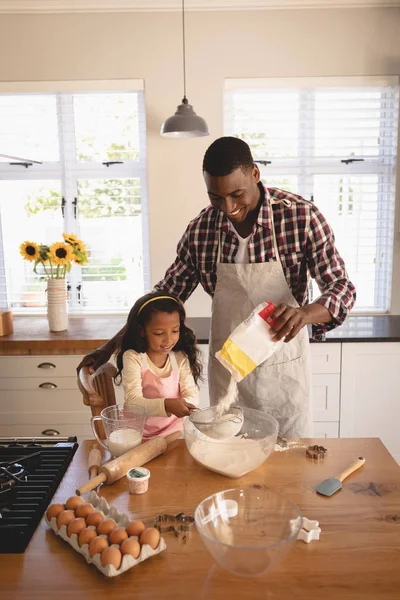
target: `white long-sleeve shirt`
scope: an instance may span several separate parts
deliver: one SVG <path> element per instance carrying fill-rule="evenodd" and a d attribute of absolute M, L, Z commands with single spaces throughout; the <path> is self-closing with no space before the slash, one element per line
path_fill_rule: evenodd
<path fill-rule="evenodd" d="M 124 388 L 125 398 L 126 403 L 141 405 L 147 409 L 148 416 L 159 416 L 166 417 L 170 416 L 165 412 L 165 398 L 144 398 L 143 393 L 141 372 L 143 368 L 141 354 L 133 350 L 126 350 L 123 355 L 122 383 Z M 180 396 L 187 402 L 197 405 L 199 392 L 194 380 L 191 370 L 189 361 L 186 355 L 181 352 L 176 352 L 175 355 L 179 371 Z M 168 377 L 172 371 L 172 367 L 169 355 L 164 367 L 160 368 L 155 365 L 146 354 L 149 368 L 154 374 L 161 378 Z"/>

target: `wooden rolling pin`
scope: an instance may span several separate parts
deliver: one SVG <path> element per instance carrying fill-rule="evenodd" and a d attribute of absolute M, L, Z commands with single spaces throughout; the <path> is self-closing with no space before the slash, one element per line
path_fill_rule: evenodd
<path fill-rule="evenodd" d="M 166 437 L 155 437 L 134 448 L 126 453 L 99 467 L 99 475 L 91 479 L 76 490 L 78 496 L 94 489 L 103 483 L 111 484 L 126 475 L 131 468 L 138 467 L 143 465 L 165 452 L 167 446 L 181 436 L 181 432 L 175 432 Z"/>
<path fill-rule="evenodd" d="M 91 479 L 97 476 L 99 468 L 102 462 L 102 456 L 101 451 L 98 445 L 94 444 L 91 449 L 89 453 L 88 460 L 88 468 L 89 478 Z"/>

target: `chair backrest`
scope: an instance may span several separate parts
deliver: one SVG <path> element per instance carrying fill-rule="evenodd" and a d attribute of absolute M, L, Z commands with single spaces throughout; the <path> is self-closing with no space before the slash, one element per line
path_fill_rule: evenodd
<path fill-rule="evenodd" d="M 79 372 L 77 380 L 78 386 L 83 396 L 83 403 L 91 408 L 92 416 L 98 416 L 105 407 L 116 404 L 116 399 L 113 378 L 117 372 L 116 368 L 112 363 L 108 362 L 97 369 L 92 375 L 87 367 L 82 368 Z M 105 435 L 100 422 L 97 431 L 103 440 Z"/>

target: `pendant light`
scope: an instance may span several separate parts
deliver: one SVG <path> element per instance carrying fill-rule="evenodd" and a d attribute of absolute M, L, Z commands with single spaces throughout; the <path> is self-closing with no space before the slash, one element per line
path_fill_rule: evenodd
<path fill-rule="evenodd" d="M 182 0 L 182 22 L 183 44 L 183 70 L 184 96 L 174 115 L 170 117 L 162 124 L 160 132 L 162 136 L 173 138 L 179 138 L 200 137 L 209 135 L 208 125 L 204 119 L 196 114 L 186 97 L 186 70 L 185 47 L 185 19 L 184 0 Z"/>

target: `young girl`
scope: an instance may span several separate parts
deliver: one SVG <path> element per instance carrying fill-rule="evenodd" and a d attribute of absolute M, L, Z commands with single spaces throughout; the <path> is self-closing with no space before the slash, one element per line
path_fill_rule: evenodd
<path fill-rule="evenodd" d="M 193 331 L 185 325 L 185 311 L 181 302 L 171 295 L 161 292 L 146 294 L 136 302 L 129 314 L 126 327 L 120 341 L 117 357 L 118 374 L 122 375 L 126 403 L 145 406 L 149 415 L 146 421 L 143 437 L 147 439 L 157 435 L 164 436 L 183 429 L 183 417 L 189 415 L 191 408 L 195 408 L 198 400 L 197 382 L 201 374 L 201 364 L 199 360 L 199 353 Z"/>

